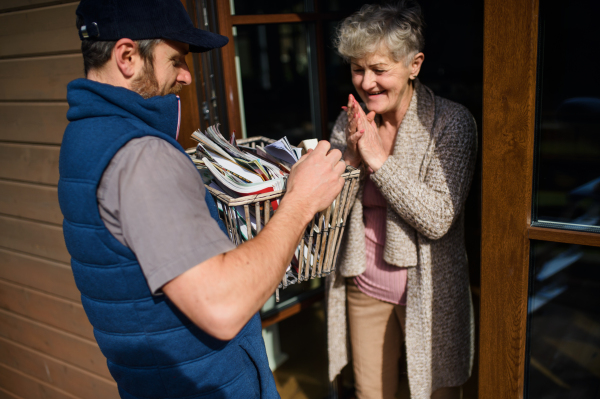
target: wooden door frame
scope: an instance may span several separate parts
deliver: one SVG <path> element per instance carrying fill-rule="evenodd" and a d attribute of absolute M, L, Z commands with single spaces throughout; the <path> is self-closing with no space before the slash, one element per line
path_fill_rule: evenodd
<path fill-rule="evenodd" d="M 531 209 L 535 121 L 535 99 L 539 0 L 485 0 L 484 17 L 484 56 L 482 166 L 481 305 L 480 322 L 479 399 L 522 398 L 524 384 L 529 264 L 529 245 L 528 228 L 531 223 Z"/>
<path fill-rule="evenodd" d="M 483 94 L 482 185 L 481 286 L 479 380 L 479 399 L 515 399 L 524 397 L 526 368 L 527 316 L 530 258 L 530 239 L 583 245 L 600 246 L 600 234 L 536 227 L 531 224 L 534 157 L 534 142 L 536 123 L 536 95 L 539 0 L 485 0 L 484 21 L 484 71 Z"/>

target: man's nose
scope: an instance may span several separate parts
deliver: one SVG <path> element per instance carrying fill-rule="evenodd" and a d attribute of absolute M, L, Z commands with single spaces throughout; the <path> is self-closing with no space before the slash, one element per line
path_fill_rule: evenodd
<path fill-rule="evenodd" d="M 179 83 L 184 85 L 188 85 L 192 83 L 192 77 L 187 65 L 186 65 L 181 68 L 177 77 L 178 84 Z"/>

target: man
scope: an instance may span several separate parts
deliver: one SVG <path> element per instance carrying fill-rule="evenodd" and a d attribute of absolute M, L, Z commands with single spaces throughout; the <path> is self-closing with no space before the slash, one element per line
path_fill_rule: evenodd
<path fill-rule="evenodd" d="M 193 81 L 184 58 L 189 51 L 200 52 L 226 45 L 227 38 L 194 28 L 179 0 L 82 0 L 76 12 L 87 79 L 78 79 L 68 84 L 69 124 L 64 135 L 60 159 L 59 201 L 64 215 L 64 235 L 72 260 L 72 269 L 98 343 L 105 356 L 122 398 L 278 398 L 273 378 L 269 369 L 257 311 L 274 291 L 309 220 L 332 202 L 343 186 L 341 153 L 324 142 L 294 166 L 288 180 L 288 189 L 276 213 L 258 236 L 235 249 L 224 233 L 212 198 L 207 196 L 199 174 L 176 140 L 179 127 L 179 98 L 172 94 Z"/>

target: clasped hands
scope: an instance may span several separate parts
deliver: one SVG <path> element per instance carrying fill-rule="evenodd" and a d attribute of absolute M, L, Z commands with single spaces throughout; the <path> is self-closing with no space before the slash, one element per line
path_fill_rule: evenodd
<path fill-rule="evenodd" d="M 374 120 L 376 114 L 373 110 L 366 115 L 352 94 L 349 94 L 347 107 L 341 107 L 346 111 L 348 119 L 348 123 L 345 131 L 347 147 L 344 153 L 344 161 L 351 166 L 358 167 L 361 162 L 373 172 L 377 171 L 387 159 L 388 155 L 383 147 L 382 141 L 379 135 L 377 126 Z"/>

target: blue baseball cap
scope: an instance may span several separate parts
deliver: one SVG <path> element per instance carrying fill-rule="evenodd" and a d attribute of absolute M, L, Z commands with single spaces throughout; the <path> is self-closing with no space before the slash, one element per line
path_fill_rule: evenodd
<path fill-rule="evenodd" d="M 189 44 L 191 52 L 203 52 L 224 46 L 228 43 L 228 37 L 195 28 L 188 14 L 180 0 L 82 0 L 77 8 L 76 13 L 84 21 L 79 31 L 80 40 L 114 41 L 124 38 L 135 40 L 156 39 L 167 39 Z"/>

